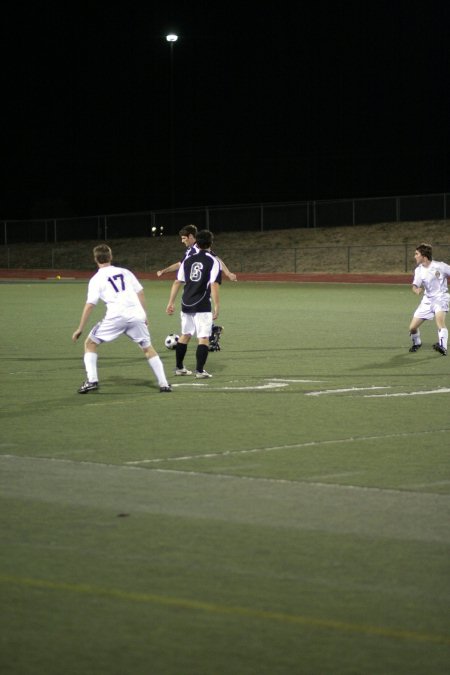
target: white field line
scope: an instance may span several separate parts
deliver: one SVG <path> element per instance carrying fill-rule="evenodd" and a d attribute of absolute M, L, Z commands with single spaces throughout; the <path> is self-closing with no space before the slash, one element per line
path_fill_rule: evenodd
<path fill-rule="evenodd" d="M 341 393 L 345 393 L 359 391 L 363 391 L 385 389 L 390 389 L 390 386 L 369 386 L 367 387 L 353 387 L 337 389 L 322 390 L 318 391 L 308 392 L 304 394 L 307 396 L 317 396 L 331 394 Z"/>
<path fill-rule="evenodd" d="M 368 485 L 358 485 L 350 483 L 337 483 L 323 482 L 330 479 L 338 479 L 347 476 L 360 474 L 362 472 L 351 472 L 341 473 L 319 476 L 311 476 L 306 479 L 270 478 L 261 476 L 239 475 L 215 472 L 213 474 L 203 471 L 201 471 L 160 468 L 156 468 L 151 471 L 160 474 L 175 475 L 197 477 L 213 477 L 217 479 L 227 480 L 232 479 L 243 482 L 258 483 L 296 485 L 305 485 L 323 489 L 333 489 L 342 492 L 348 491 L 355 492 L 359 491 L 372 493 L 405 494 L 405 492 L 413 492 L 417 489 L 426 488 L 433 488 L 433 486 L 440 486 L 450 481 L 432 482 L 423 485 L 405 484 L 397 488 L 389 487 L 383 487 Z M 439 498 L 448 499 L 448 494 L 434 494 Z M 122 466 L 123 469 L 130 468 L 135 469 L 139 467 L 128 467 Z"/>
<path fill-rule="evenodd" d="M 405 486 L 401 486 L 411 490 L 423 488 L 443 486 L 450 485 L 450 480 L 444 480 L 440 481 L 436 481 L 427 483 L 411 484 L 406 484 Z"/>
<path fill-rule="evenodd" d="M 281 450 L 286 450 L 298 448 L 317 447 L 336 444 L 351 443 L 394 438 L 405 438 L 450 432 L 450 429 L 445 428 L 436 430 L 413 432 L 375 435 L 371 436 L 351 437 L 340 439 L 334 439 L 319 441 L 310 441 L 296 444 L 237 450 L 181 456 L 173 457 L 156 458 L 136 460 L 125 462 L 126 465 L 134 465 L 167 462 L 186 461 L 196 459 L 205 459 L 235 455 L 253 454 L 263 452 L 269 452 Z"/>
<path fill-rule="evenodd" d="M 267 384 L 238 387 L 233 386 L 213 387 L 206 383 L 194 382 L 184 382 L 171 384 L 176 388 L 181 387 L 202 388 L 206 391 L 243 391 L 274 390 L 286 387 L 294 383 L 317 383 L 321 381 L 307 380 L 274 379 L 270 378 Z M 360 392 L 383 389 L 390 389 L 392 386 L 369 386 L 367 387 L 351 387 L 347 388 L 323 390 L 310 392 L 304 392 L 304 396 L 315 396 L 346 393 Z M 400 397 L 435 394 L 450 393 L 450 388 L 440 388 L 435 390 L 411 392 L 404 392 L 380 394 L 366 394 L 361 397 L 365 398 L 377 398 Z M 116 405 L 123 406 L 123 400 L 113 401 L 103 401 L 97 398 L 84 404 L 89 407 L 110 407 Z M 141 400 L 141 397 L 134 397 L 135 400 Z M 129 402 L 134 399 L 129 398 L 126 400 Z"/>
<path fill-rule="evenodd" d="M 318 481 L 340 478 L 346 477 L 350 476 L 361 475 L 362 471 L 349 471 L 345 472 L 338 472 L 329 474 L 317 475 L 308 476 L 308 481 Z"/>
<path fill-rule="evenodd" d="M 207 388 L 208 391 L 251 391 L 275 389 L 282 388 L 297 383 L 320 383 L 324 381 L 320 380 L 303 379 L 285 378 L 266 378 L 267 384 L 258 385 L 242 386 L 225 386 L 215 387 L 207 383 L 190 382 L 174 383 L 172 387 L 198 387 Z M 305 396 L 317 396 L 370 391 L 391 389 L 391 385 L 385 386 L 378 386 L 373 385 L 365 387 L 352 386 L 345 388 L 318 390 L 304 393 Z M 399 397 L 423 395 L 435 394 L 450 393 L 450 388 L 439 388 L 439 389 L 410 392 L 404 392 L 377 394 L 364 394 L 362 398 L 376 398 Z"/>
<path fill-rule="evenodd" d="M 205 383 L 192 382 L 188 381 L 172 383 L 172 387 L 207 387 L 208 391 L 242 391 L 265 390 L 282 388 L 295 383 L 313 383 L 317 384 L 323 381 L 319 380 L 303 379 L 281 378 L 266 378 L 267 384 L 260 385 L 238 386 L 225 386 L 215 387 Z"/>
<path fill-rule="evenodd" d="M 208 391 L 248 391 L 273 389 L 277 389 L 287 387 L 289 383 L 283 382 L 271 382 L 262 385 L 240 386 L 225 386 L 221 387 L 207 386 Z M 193 387 L 203 387 L 206 385 L 202 383 L 197 383 L 176 383 L 172 384 L 172 387 L 188 386 Z"/>
<path fill-rule="evenodd" d="M 203 387 L 207 386 L 206 383 L 200 382 L 194 382 L 187 381 L 183 382 L 179 382 L 171 383 L 171 386 L 174 387 L 188 386 L 195 387 Z"/>
<path fill-rule="evenodd" d="M 341 492 L 350 491 L 361 491 L 373 493 L 405 494 L 405 490 L 410 491 L 411 489 L 440 485 L 446 481 L 421 485 L 417 486 L 408 484 L 399 488 L 373 486 L 333 483 L 323 482 L 324 479 L 337 478 L 358 473 L 360 472 L 350 472 L 311 477 L 306 480 L 295 480 L 287 478 L 270 478 L 262 476 L 232 475 L 225 473 L 209 473 L 200 471 L 162 468 L 154 468 L 151 473 L 160 474 L 174 475 L 213 479 L 220 481 L 234 481 L 264 484 L 279 484 L 315 487 L 327 490 L 337 490 Z M 112 464 L 87 460 L 78 460 L 56 457 L 37 457 L 7 454 L 0 456 L 0 462 L 10 460 L 27 461 L 60 465 L 90 466 L 96 469 L 100 468 L 111 469 L 119 471 L 148 472 L 148 470 L 135 465 L 131 466 L 133 462 L 122 464 Z M 446 498 L 448 495 L 434 495 L 438 498 Z"/>
<path fill-rule="evenodd" d="M 408 392 L 403 392 L 384 394 L 368 394 L 364 395 L 364 398 L 376 398 L 397 397 L 414 396 L 435 394 L 450 393 L 450 388 L 440 388 L 433 390 L 420 391 Z"/>
<path fill-rule="evenodd" d="M 266 378 L 268 381 L 273 382 L 299 383 L 320 383 L 324 381 L 322 380 L 302 379 L 284 378 Z"/>

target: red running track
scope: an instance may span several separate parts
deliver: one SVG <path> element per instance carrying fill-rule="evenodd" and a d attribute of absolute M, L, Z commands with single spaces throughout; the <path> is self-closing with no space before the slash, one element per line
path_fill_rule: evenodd
<path fill-rule="evenodd" d="M 351 283 L 372 284 L 376 283 L 389 284 L 411 284 L 412 274 L 354 274 L 350 273 L 330 274 L 315 273 L 307 274 L 285 273 L 243 273 L 238 275 L 238 281 L 290 282 L 309 283 Z M 95 273 L 95 269 L 89 270 L 76 270 L 58 269 L 54 270 L 38 269 L 0 269 L 0 279 L 35 280 L 58 280 L 58 276 L 62 279 L 88 279 Z M 156 273 L 140 273 L 136 275 L 141 279 L 147 279 L 158 280 Z M 174 279 L 175 275 L 163 277 L 165 280 Z"/>

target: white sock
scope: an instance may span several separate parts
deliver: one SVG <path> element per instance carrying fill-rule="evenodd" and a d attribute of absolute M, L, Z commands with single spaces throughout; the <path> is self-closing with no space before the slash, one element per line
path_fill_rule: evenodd
<path fill-rule="evenodd" d="M 418 329 L 416 333 L 411 333 L 411 337 L 412 339 L 413 345 L 420 345 L 421 343 L 420 331 Z"/>
<path fill-rule="evenodd" d="M 95 352 L 86 352 L 84 355 L 84 361 L 87 377 L 88 382 L 98 382 L 97 363 L 98 354 Z"/>
<path fill-rule="evenodd" d="M 443 328 L 438 331 L 439 344 L 443 347 L 443 348 L 447 350 L 448 338 L 448 330 L 447 328 Z"/>
<path fill-rule="evenodd" d="M 165 375 L 163 364 L 159 356 L 157 355 L 147 360 L 149 365 L 152 369 L 158 381 L 160 387 L 164 387 L 168 386 L 168 382 Z"/>

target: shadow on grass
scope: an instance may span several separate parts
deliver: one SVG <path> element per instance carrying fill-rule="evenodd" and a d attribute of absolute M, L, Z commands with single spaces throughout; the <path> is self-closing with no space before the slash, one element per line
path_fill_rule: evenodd
<path fill-rule="evenodd" d="M 395 368 L 399 368 L 403 369 L 416 367 L 421 364 L 423 365 L 428 364 L 434 359 L 436 358 L 436 353 L 431 351 L 432 352 L 421 352 L 420 356 L 407 352 L 393 356 L 390 360 L 382 362 L 366 363 L 360 366 L 352 368 L 352 372 L 384 368 L 394 369 Z M 436 376 L 436 373 L 426 373 L 421 370 L 421 377 Z M 417 377 L 417 373 L 415 372 L 413 377 Z M 411 377 L 413 374 L 407 376 Z"/>

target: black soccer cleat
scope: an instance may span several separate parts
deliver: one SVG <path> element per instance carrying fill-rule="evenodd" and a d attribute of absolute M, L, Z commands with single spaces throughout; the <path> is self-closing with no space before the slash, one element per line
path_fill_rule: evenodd
<path fill-rule="evenodd" d="M 85 394 L 89 392 L 89 391 L 93 391 L 98 390 L 99 386 L 98 382 L 89 382 L 87 379 L 80 387 L 78 390 L 78 393 L 83 394 Z"/>
<path fill-rule="evenodd" d="M 447 351 L 444 347 L 439 344 L 441 343 L 436 343 L 432 345 L 434 350 L 438 352 L 442 355 L 445 356 L 447 355 Z"/>
<path fill-rule="evenodd" d="M 224 329 L 223 326 L 219 326 L 213 324 L 212 327 L 211 333 L 209 337 L 209 343 L 208 347 L 209 351 L 220 351 L 221 348 L 219 343 L 221 335 Z"/>
<path fill-rule="evenodd" d="M 410 347 L 409 352 L 416 352 L 420 349 L 422 345 L 420 344 L 414 344 Z"/>
<path fill-rule="evenodd" d="M 160 392 L 161 393 L 172 392 L 172 388 L 170 384 L 167 386 L 161 386 L 159 390 Z"/>

